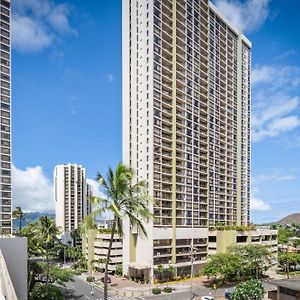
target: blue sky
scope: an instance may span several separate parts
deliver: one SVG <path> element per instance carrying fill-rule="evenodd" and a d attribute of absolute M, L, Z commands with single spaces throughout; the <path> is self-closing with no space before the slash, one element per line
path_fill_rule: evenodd
<path fill-rule="evenodd" d="M 108 166 L 115 166 L 121 159 L 121 0 L 106 1 L 92 0 L 61 1 L 47 0 L 14 0 L 13 5 L 13 124 L 14 200 L 16 205 L 20 205 L 26 210 L 53 210 L 52 189 L 52 172 L 56 164 L 71 162 L 79 163 L 85 166 L 89 178 L 93 179 L 98 171 L 105 172 Z M 257 222 L 264 222 L 276 220 L 291 212 L 300 211 L 300 108 L 300 19 L 298 15 L 300 8 L 300 2 L 291 0 L 282 1 L 254 0 L 238 1 L 232 0 L 215 0 L 214 2 L 231 21 L 242 29 L 253 44 L 252 134 L 252 221 Z"/>

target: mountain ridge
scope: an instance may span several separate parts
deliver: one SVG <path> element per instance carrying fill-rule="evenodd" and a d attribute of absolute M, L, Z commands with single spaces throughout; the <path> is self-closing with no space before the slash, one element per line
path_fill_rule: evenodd
<path fill-rule="evenodd" d="M 289 224 L 300 224 L 300 213 L 294 213 L 290 214 L 278 221 L 277 223 L 282 225 Z"/>
<path fill-rule="evenodd" d="M 21 226 L 23 227 L 31 223 L 37 222 L 40 217 L 43 216 L 47 216 L 51 218 L 55 218 L 55 213 L 49 212 L 24 212 L 24 215 L 22 219 Z M 13 228 L 18 228 L 19 226 L 19 219 L 13 219 Z"/>

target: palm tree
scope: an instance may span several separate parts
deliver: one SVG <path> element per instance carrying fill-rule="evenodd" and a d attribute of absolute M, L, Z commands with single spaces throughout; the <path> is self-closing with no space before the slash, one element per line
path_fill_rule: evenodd
<path fill-rule="evenodd" d="M 55 224 L 54 224 L 53 220 L 46 216 L 42 216 L 41 218 L 40 216 L 40 235 L 43 240 L 43 247 L 45 251 L 46 257 L 46 265 L 47 267 L 46 280 L 48 284 L 49 276 L 49 251 L 54 242 L 59 231 Z"/>
<path fill-rule="evenodd" d="M 77 229 L 73 229 L 71 232 L 71 237 L 73 241 L 73 247 L 77 247 L 77 241 L 80 240 L 81 237 L 80 230 L 79 228 L 75 228 Z"/>
<path fill-rule="evenodd" d="M 90 197 L 93 204 L 97 205 L 98 209 L 95 209 L 92 215 L 102 214 L 107 211 L 113 215 L 113 222 L 110 239 L 109 246 L 107 253 L 107 258 L 105 262 L 104 287 L 104 300 L 107 300 L 108 295 L 107 290 L 108 267 L 113 240 L 116 232 L 122 237 L 122 222 L 124 219 L 128 219 L 131 226 L 136 226 L 146 237 L 147 235 L 143 222 L 152 216 L 149 210 L 148 206 L 150 198 L 147 196 L 144 182 L 139 182 L 135 184 L 132 184 L 132 180 L 134 175 L 133 170 L 125 166 L 120 162 L 114 171 L 109 167 L 106 179 L 99 172 L 97 176 L 97 181 L 99 182 L 105 197 Z"/>
<path fill-rule="evenodd" d="M 21 207 L 18 206 L 13 212 L 13 218 L 18 219 L 19 219 L 19 235 L 21 235 L 22 220 L 24 216 L 24 214 L 21 208 Z"/>
<path fill-rule="evenodd" d="M 21 229 L 21 234 L 22 236 L 27 238 L 28 252 L 30 257 L 31 256 L 39 256 L 43 254 L 42 241 L 40 237 L 40 228 L 38 223 L 33 223 L 29 224 L 25 227 Z"/>

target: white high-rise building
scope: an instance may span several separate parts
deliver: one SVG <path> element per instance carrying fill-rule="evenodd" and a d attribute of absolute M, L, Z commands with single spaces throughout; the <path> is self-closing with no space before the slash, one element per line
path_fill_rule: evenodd
<path fill-rule="evenodd" d="M 55 205 L 56 225 L 59 226 L 62 232 L 71 232 L 75 229 L 77 229 L 80 223 L 91 211 L 91 206 L 88 201 L 87 197 L 90 195 L 91 191 L 90 187 L 86 184 L 86 176 L 85 169 L 80 165 L 68 163 L 70 164 L 60 165 L 56 166 L 54 172 L 54 191 Z"/>
<path fill-rule="evenodd" d="M 10 27 L 10 0 L 0 0 L 0 30 L 1 38 L 0 45 L 1 81 L 0 97 L 1 103 L 1 116 L 0 120 L 1 126 L 1 150 L 0 159 L 1 163 L 0 168 L 0 176 L 1 180 L 0 189 L 1 187 L 0 196 L 0 235 L 9 235 L 12 231 L 12 219 L 11 214 L 12 206 L 11 183 L 11 40 L 10 36 L 11 32 Z"/>
<path fill-rule="evenodd" d="M 123 0 L 123 162 L 136 171 L 136 180 L 147 181 L 149 194 L 156 200 L 152 210 L 156 218 L 146 224 L 148 239 L 124 222 L 124 236 L 123 266 L 125 273 L 131 275 L 141 271 L 144 275 L 160 264 L 166 265 L 171 264 L 176 268 L 177 274 L 181 274 L 190 263 L 191 245 L 195 250 L 194 256 L 196 268 L 207 255 L 208 227 L 218 223 L 244 225 L 249 224 L 250 172 L 250 90 L 251 44 L 245 36 L 234 26 L 227 21 L 208 0 Z"/>

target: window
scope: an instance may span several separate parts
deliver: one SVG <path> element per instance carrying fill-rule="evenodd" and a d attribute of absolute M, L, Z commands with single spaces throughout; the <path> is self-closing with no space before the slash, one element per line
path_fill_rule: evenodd
<path fill-rule="evenodd" d="M 4 0 L 1 0 L 1 5 L 5 6 L 6 8 L 10 8 L 10 3 Z"/>
<path fill-rule="evenodd" d="M 9 17 L 5 16 L 6 15 L 1 14 L 1 19 L 8 23 L 9 23 Z"/>

